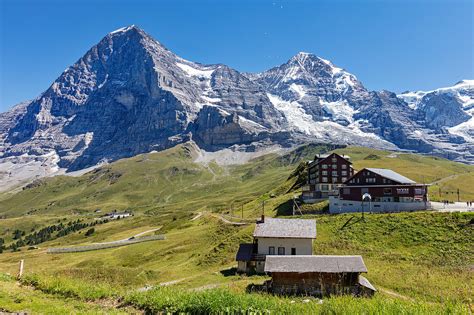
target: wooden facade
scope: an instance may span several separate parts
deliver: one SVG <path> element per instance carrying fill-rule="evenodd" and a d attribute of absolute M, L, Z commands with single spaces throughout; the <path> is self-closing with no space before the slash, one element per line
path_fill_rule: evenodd
<path fill-rule="evenodd" d="M 326 198 L 330 195 L 338 195 L 338 188 L 349 178 L 353 176 L 354 172 L 349 157 L 340 155 L 336 153 L 323 156 L 316 156 L 314 160 L 308 166 L 308 185 L 303 190 L 303 199 L 315 199 Z"/>
<path fill-rule="evenodd" d="M 372 295 L 376 290 L 367 279 L 359 274 L 367 272 L 367 268 L 361 256 L 314 255 L 301 255 L 299 256 L 267 256 L 266 260 L 265 271 L 271 275 L 272 279 L 266 283 L 266 287 L 275 294 L 284 295 L 302 295 L 323 296 L 347 294 L 356 295 Z"/>
<path fill-rule="evenodd" d="M 271 287 L 273 292 L 280 295 L 301 295 L 324 296 L 346 294 L 357 294 L 358 290 L 358 281 L 359 273 L 330 273 L 308 272 L 304 273 L 292 272 L 273 272 L 272 275 Z"/>
<path fill-rule="evenodd" d="M 402 202 L 427 201 L 427 185 L 423 184 L 418 184 L 408 179 L 404 180 L 398 180 L 373 171 L 370 169 L 363 169 L 346 181 L 345 185 L 340 188 L 339 197 L 340 200 L 345 200 L 360 201 L 363 194 L 367 193 L 371 195 L 373 202 Z"/>

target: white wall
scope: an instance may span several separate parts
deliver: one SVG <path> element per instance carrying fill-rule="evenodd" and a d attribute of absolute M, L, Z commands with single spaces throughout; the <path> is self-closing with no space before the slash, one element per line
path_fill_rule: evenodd
<path fill-rule="evenodd" d="M 307 239 L 285 238 L 258 238 L 258 254 L 262 254 L 267 255 L 269 254 L 269 247 L 274 245 L 275 249 L 275 255 L 279 254 L 278 253 L 278 247 L 285 247 L 285 255 L 291 255 L 291 248 L 296 248 L 296 255 L 312 255 L 312 239 Z"/>
<path fill-rule="evenodd" d="M 371 202 L 370 209 L 369 208 L 369 203 L 364 202 L 364 212 L 389 212 L 412 211 L 417 211 L 431 209 L 430 202 L 416 201 L 412 202 Z M 362 201 L 340 200 L 336 197 L 329 197 L 329 213 L 336 213 L 361 212 L 362 206 Z"/>

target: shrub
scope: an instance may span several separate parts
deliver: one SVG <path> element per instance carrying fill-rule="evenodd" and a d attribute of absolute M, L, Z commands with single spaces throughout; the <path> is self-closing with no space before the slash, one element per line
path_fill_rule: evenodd
<path fill-rule="evenodd" d="M 94 234 L 95 230 L 94 228 L 90 228 L 85 234 L 86 238 L 87 237 L 91 235 Z"/>

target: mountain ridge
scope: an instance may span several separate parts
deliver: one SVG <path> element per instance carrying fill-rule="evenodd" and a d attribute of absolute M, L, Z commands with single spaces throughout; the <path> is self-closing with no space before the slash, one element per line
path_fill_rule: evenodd
<path fill-rule="evenodd" d="M 244 73 L 222 64 L 201 64 L 179 57 L 138 27 L 132 25 L 109 33 L 59 76 L 48 89 L 35 99 L 0 115 L 0 172 L 4 171 L 2 182 L 10 166 L 33 162 L 46 163 L 46 167 L 75 171 L 97 164 L 155 150 L 162 150 L 193 139 L 204 150 L 213 151 L 238 146 L 240 150 L 254 151 L 269 144 L 276 144 L 287 147 L 314 141 L 342 144 L 355 144 L 378 148 L 410 150 L 437 155 L 468 163 L 474 163 L 473 115 L 474 111 L 474 80 L 465 80 L 456 88 L 423 92 L 395 93 L 384 91 L 368 91 L 354 75 L 324 59 L 310 53 L 300 52 L 281 65 L 260 73 Z"/>

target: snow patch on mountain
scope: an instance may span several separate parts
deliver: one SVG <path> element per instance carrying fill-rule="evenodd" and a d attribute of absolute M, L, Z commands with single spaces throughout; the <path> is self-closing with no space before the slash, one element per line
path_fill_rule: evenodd
<path fill-rule="evenodd" d="M 122 27 L 109 33 L 111 35 L 119 33 L 123 33 L 126 32 L 135 27 L 135 25 L 129 25 L 131 26 Z"/>
<path fill-rule="evenodd" d="M 359 112 L 351 107 L 346 100 L 331 102 L 327 102 L 320 98 L 320 103 L 324 111 L 329 114 L 331 119 L 334 121 L 345 121 L 349 123 L 354 122 L 353 115 Z"/>
<path fill-rule="evenodd" d="M 288 121 L 290 130 L 297 130 L 302 132 L 308 135 L 313 135 L 318 133 L 317 128 L 315 128 L 314 121 L 310 115 L 306 113 L 302 106 L 298 102 L 294 101 L 290 102 L 286 101 L 275 95 L 268 93 L 267 92 L 267 96 L 270 100 L 273 105 L 281 112 L 282 112 Z"/>
<path fill-rule="evenodd" d="M 14 156 L 5 158 L 0 161 L 0 192 L 9 190 L 16 187 L 20 187 L 27 183 L 39 178 L 57 175 L 65 173 L 65 169 L 58 168 L 58 163 L 61 159 L 55 150 L 49 152 L 39 156 L 35 155 L 24 154 L 20 156 Z"/>
<path fill-rule="evenodd" d="M 188 76 L 202 78 L 206 79 L 210 79 L 215 69 L 210 69 L 204 68 L 202 69 L 194 67 L 191 66 L 186 64 L 177 62 L 176 65 L 185 72 Z"/>
<path fill-rule="evenodd" d="M 473 143 L 474 143 L 474 117 L 467 121 L 458 125 L 454 127 L 449 128 L 448 130 L 450 134 L 457 135 L 462 137 L 467 141 Z"/>
<path fill-rule="evenodd" d="M 474 106 L 474 80 L 462 80 L 453 86 L 441 88 L 429 91 L 414 91 L 416 92 L 409 91 L 399 94 L 396 96 L 402 99 L 408 104 L 411 109 L 417 109 L 422 101 L 423 97 L 429 94 L 434 93 L 448 93 L 452 95 L 457 96 L 463 104 L 463 108 L 468 109 Z"/>
<path fill-rule="evenodd" d="M 397 147 L 391 143 L 382 139 L 378 136 L 372 133 L 368 133 L 361 130 L 360 121 L 354 121 L 353 116 L 356 111 L 344 101 L 336 102 L 326 102 L 325 104 L 329 110 L 333 112 L 335 120 L 340 119 L 348 121 L 348 125 L 344 126 L 334 121 L 315 121 L 312 116 L 307 113 L 300 103 L 293 101 L 286 101 L 277 96 L 268 93 L 267 96 L 277 109 L 283 113 L 288 121 L 290 131 L 298 131 L 321 140 L 343 144 L 353 144 L 364 145 L 381 148 L 396 149 Z"/>
<path fill-rule="evenodd" d="M 320 57 L 316 57 L 330 67 L 333 78 L 335 78 L 336 89 L 340 91 L 345 92 L 349 90 L 347 89 L 354 87 L 357 81 L 357 78 L 353 75 L 347 72 L 341 68 L 337 67 L 332 63 L 328 60 L 324 59 Z"/>
<path fill-rule="evenodd" d="M 304 86 L 302 85 L 300 85 L 293 83 L 290 85 L 290 89 L 299 95 L 299 99 L 303 98 L 306 94 L 306 91 Z"/>

